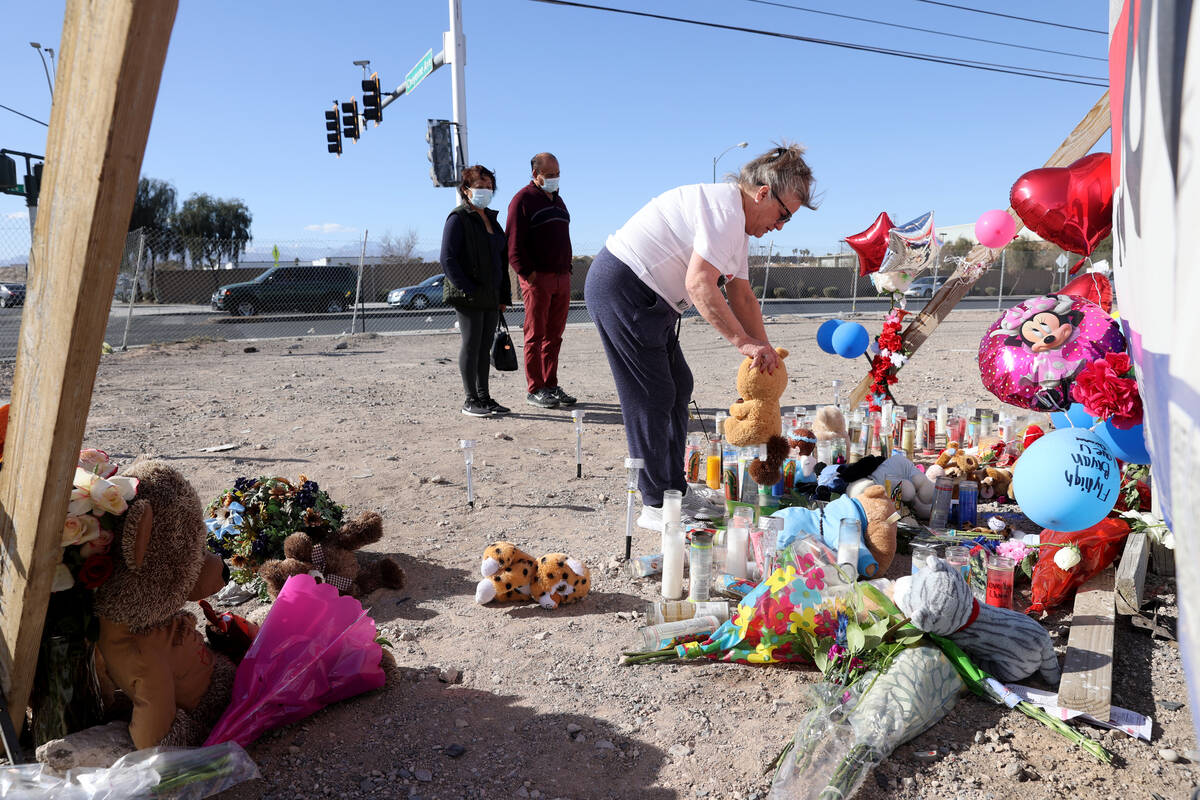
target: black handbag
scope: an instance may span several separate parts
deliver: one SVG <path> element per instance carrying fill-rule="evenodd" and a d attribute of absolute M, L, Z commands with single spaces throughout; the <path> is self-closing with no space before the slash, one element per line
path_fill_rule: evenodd
<path fill-rule="evenodd" d="M 500 313 L 491 351 L 491 362 L 496 371 L 516 371 L 518 367 L 517 357 L 504 315 Z"/>

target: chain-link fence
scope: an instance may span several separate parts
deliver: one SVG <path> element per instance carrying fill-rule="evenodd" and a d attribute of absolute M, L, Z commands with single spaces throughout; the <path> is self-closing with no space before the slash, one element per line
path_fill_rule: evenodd
<path fill-rule="evenodd" d="M 234 239 L 181 237 L 173 232 L 143 229 L 129 233 L 116 283 L 106 341 L 115 348 L 198 339 L 239 340 L 364 332 L 395 333 L 446 331 L 454 328 L 454 311 L 444 303 L 441 268 L 437 260 L 440 242 L 420 240 L 414 236 L 383 237 L 364 246 L 362 241 L 259 242 Z M 787 253 L 755 244 L 750 253 L 750 281 L 768 317 L 790 314 L 833 315 L 886 309 L 890 300 L 878 296 L 868 277 L 858 275 L 857 259 L 850 251 L 818 256 L 800 248 Z M 23 219 L 0 223 L 0 359 L 14 358 L 22 307 L 5 308 L 4 281 L 23 284 L 29 247 L 28 221 Z M 1027 296 L 1049 291 L 1055 274 L 1041 268 L 991 269 L 960 304 L 966 308 L 1003 308 L 1006 296 Z M 568 323 L 589 321 L 582 296 L 587 270 L 601 242 L 576 242 Z M 945 263 L 913 284 L 909 292 L 917 304 L 935 293 L 952 269 Z M 521 326 L 524 311 L 515 277 L 509 325 Z"/>

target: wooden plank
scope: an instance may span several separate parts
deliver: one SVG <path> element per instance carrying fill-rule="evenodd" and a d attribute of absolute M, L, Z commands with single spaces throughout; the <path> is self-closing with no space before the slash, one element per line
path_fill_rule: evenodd
<path fill-rule="evenodd" d="M 125 238 L 177 3 L 173 0 L 69 0 L 65 12 L 56 86 L 47 143 L 45 171 L 33 242 L 27 310 L 22 319 L 12 392 L 12 414 L 5 447 L 5 467 L 0 474 L 0 690 L 6 695 L 11 717 L 19 728 L 24 722 L 53 573 L 60 557 L 61 534 Z"/>
<path fill-rule="evenodd" d="M 967 278 L 961 266 L 907 326 L 901 335 L 911 358 L 937 327 L 969 291 L 977 279 Z M 1066 166 L 1083 157 L 1111 126 L 1109 95 L 1107 90 L 1103 95 L 1045 163 L 1046 167 Z M 999 257 L 1001 251 L 977 245 L 967 254 L 964 264 L 982 264 L 988 267 Z M 863 378 L 850 395 L 851 406 L 855 407 L 865 399 L 873 382 L 869 374 Z M 1016 221 L 1016 230 L 1020 231 L 1025 226 L 1010 206 L 1008 211 Z"/>
<path fill-rule="evenodd" d="M 1141 607 L 1149 554 L 1149 545 L 1146 533 L 1135 533 L 1128 535 L 1121 560 L 1116 571 L 1115 584 L 1115 596 L 1117 614 L 1128 615 L 1138 614 Z"/>
<path fill-rule="evenodd" d="M 1058 696 L 1058 706 L 1084 712 L 1104 721 L 1110 719 L 1114 631 L 1115 627 L 1114 596 L 1114 569 L 1109 567 L 1079 588 L 1076 594 L 1072 623 Z"/>

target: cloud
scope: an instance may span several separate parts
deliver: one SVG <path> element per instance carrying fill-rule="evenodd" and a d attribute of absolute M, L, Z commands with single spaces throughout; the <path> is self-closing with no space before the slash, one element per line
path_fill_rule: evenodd
<path fill-rule="evenodd" d="M 8 220 L 28 219 L 28 212 L 23 210 L 24 211 L 13 212 L 6 214 L 4 218 Z"/>
<path fill-rule="evenodd" d="M 339 223 L 331 222 L 325 223 L 305 225 L 304 230 L 323 233 L 327 234 L 332 233 L 346 233 L 356 231 L 356 228 L 343 225 Z"/>

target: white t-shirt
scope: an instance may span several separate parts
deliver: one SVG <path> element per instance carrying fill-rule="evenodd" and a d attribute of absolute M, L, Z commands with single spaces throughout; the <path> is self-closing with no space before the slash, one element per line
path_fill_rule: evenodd
<path fill-rule="evenodd" d="M 687 185 L 670 190 L 654 198 L 637 212 L 615 233 L 607 238 L 606 247 L 614 256 L 629 266 L 638 277 L 680 313 L 693 305 L 685 287 L 686 271 L 694 251 L 724 274 L 727 280 L 735 278 L 749 279 L 748 245 L 741 191 L 737 184 L 724 183 Z"/>

